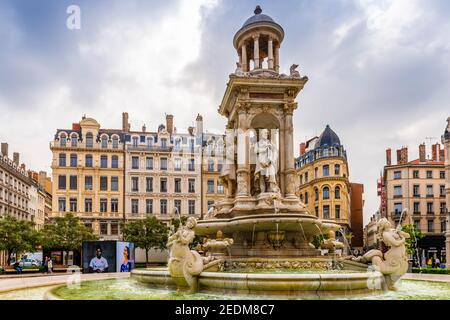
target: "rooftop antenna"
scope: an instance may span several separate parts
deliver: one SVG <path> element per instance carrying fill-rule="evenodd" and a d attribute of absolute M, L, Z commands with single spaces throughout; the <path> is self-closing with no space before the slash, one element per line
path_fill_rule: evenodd
<path fill-rule="evenodd" d="M 432 140 L 436 140 L 439 138 L 435 137 L 424 137 L 426 138 L 424 139 L 429 141 L 429 145 L 433 144 L 432 143 Z"/>

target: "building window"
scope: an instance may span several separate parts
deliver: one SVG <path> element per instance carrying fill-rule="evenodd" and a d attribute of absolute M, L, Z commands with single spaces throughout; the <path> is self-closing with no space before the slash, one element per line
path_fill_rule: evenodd
<path fill-rule="evenodd" d="M 138 146 L 138 139 L 140 138 L 136 137 L 133 137 L 132 140 L 132 146 L 135 148 L 139 147 Z"/>
<path fill-rule="evenodd" d="M 440 212 L 441 214 L 445 214 L 446 212 L 446 204 L 445 202 L 441 202 L 440 205 Z"/>
<path fill-rule="evenodd" d="M 207 168 L 208 172 L 213 172 L 214 170 L 214 161 L 212 160 L 208 160 L 208 166 Z"/>
<path fill-rule="evenodd" d="M 61 197 L 59 198 L 58 199 L 58 204 L 59 212 L 65 212 L 66 210 L 66 198 Z"/>
<path fill-rule="evenodd" d="M 308 204 L 308 192 L 305 192 L 305 196 L 304 201 L 305 204 Z"/>
<path fill-rule="evenodd" d="M 107 235 L 108 233 L 108 223 L 105 221 L 101 221 L 100 224 L 100 234 L 103 235 Z"/>
<path fill-rule="evenodd" d="M 418 179 L 419 177 L 419 170 L 413 170 L 413 178 Z"/>
<path fill-rule="evenodd" d="M 440 185 L 440 195 L 441 199 L 443 197 L 445 197 L 445 185 Z"/>
<path fill-rule="evenodd" d="M 85 158 L 85 166 L 88 167 L 93 167 L 93 159 L 92 155 L 86 155 Z"/>
<path fill-rule="evenodd" d="M 72 134 L 71 137 L 71 146 L 73 147 L 77 147 L 78 138 L 76 134 Z"/>
<path fill-rule="evenodd" d="M 110 225 L 111 231 L 111 235 L 117 235 L 119 234 L 119 230 L 118 223 L 117 221 L 112 221 Z"/>
<path fill-rule="evenodd" d="M 93 137 L 92 132 L 91 134 L 90 132 L 86 134 L 86 147 L 88 148 L 92 148 L 93 146 Z"/>
<path fill-rule="evenodd" d="M 318 177 L 318 170 L 317 166 L 314 170 L 314 178 L 317 179 Z"/>
<path fill-rule="evenodd" d="M 119 141 L 117 137 L 113 137 L 112 141 L 112 145 L 113 149 L 118 149 L 118 143 Z"/>
<path fill-rule="evenodd" d="M 319 216 L 319 207 L 317 206 L 315 206 L 315 214 L 318 218 Z"/>
<path fill-rule="evenodd" d="M 394 203 L 394 209 L 395 215 L 400 215 L 402 211 L 402 203 Z"/>
<path fill-rule="evenodd" d="M 413 185 L 413 197 L 420 197 L 420 186 L 418 185 Z"/>
<path fill-rule="evenodd" d="M 414 202 L 413 205 L 413 213 L 417 214 L 420 213 L 420 202 Z"/>
<path fill-rule="evenodd" d="M 212 200 L 208 200 L 207 203 L 207 210 L 209 211 L 214 205 L 214 201 Z"/>
<path fill-rule="evenodd" d="M 60 136 L 60 146 L 65 147 L 66 145 L 67 138 L 66 134 L 62 133 Z"/>
<path fill-rule="evenodd" d="M 340 192 L 340 188 L 341 187 L 337 186 L 335 188 L 335 199 L 340 199 L 341 197 Z"/>
<path fill-rule="evenodd" d="M 146 191 L 149 192 L 153 192 L 153 177 L 146 177 Z"/>
<path fill-rule="evenodd" d="M 217 167 L 217 171 L 220 172 L 222 171 L 223 164 L 222 160 L 219 160 L 218 163 Z"/>
<path fill-rule="evenodd" d="M 195 214 L 195 200 L 188 200 L 188 213 L 192 215 Z"/>
<path fill-rule="evenodd" d="M 176 199 L 175 201 L 174 199 L 174 209 L 176 214 L 181 214 L 181 200 Z"/>
<path fill-rule="evenodd" d="M 188 170 L 191 171 L 195 171 L 195 160 L 194 158 L 190 158 L 188 164 Z"/>
<path fill-rule="evenodd" d="M 335 171 L 335 175 L 339 176 L 340 174 L 340 166 L 339 164 L 335 164 L 334 167 Z"/>
<path fill-rule="evenodd" d="M 100 160 L 100 164 L 101 168 L 107 168 L 108 166 L 108 157 L 106 155 L 102 155 L 100 158 L 101 162 Z"/>
<path fill-rule="evenodd" d="M 195 193 L 195 179 L 188 179 L 188 192 L 191 193 Z"/>
<path fill-rule="evenodd" d="M 138 192 L 139 190 L 139 177 L 131 177 L 131 191 L 134 192 Z"/>
<path fill-rule="evenodd" d="M 70 178 L 69 182 L 70 186 L 70 190 L 76 190 L 77 188 L 77 176 L 75 176 L 71 175 Z"/>
<path fill-rule="evenodd" d="M 175 188 L 174 192 L 177 193 L 181 193 L 181 179 L 179 178 L 175 178 L 174 181 L 174 190 Z"/>
<path fill-rule="evenodd" d="M 318 201 L 319 199 L 319 192 L 317 188 L 314 189 L 315 193 L 315 201 Z"/>
<path fill-rule="evenodd" d="M 222 194 L 224 193 L 224 188 L 221 182 L 220 181 L 219 179 L 217 182 L 217 193 Z"/>
<path fill-rule="evenodd" d="M 92 212 L 92 198 L 86 198 L 85 201 L 85 212 Z"/>
<path fill-rule="evenodd" d="M 329 187 L 324 187 L 323 190 L 323 200 L 328 200 L 329 198 Z"/>
<path fill-rule="evenodd" d="M 427 202 L 427 212 L 428 214 L 432 214 L 434 213 L 433 206 L 433 202 Z"/>
<path fill-rule="evenodd" d="M 445 220 L 441 220 L 441 231 L 443 234 L 446 230 L 446 222 Z"/>
<path fill-rule="evenodd" d="M 433 197 L 433 185 L 427 185 L 426 188 L 426 196 L 429 197 Z"/>
<path fill-rule="evenodd" d="M 167 158 L 161 158 L 160 161 L 160 169 L 163 170 L 167 170 Z"/>
<path fill-rule="evenodd" d="M 401 171 L 394 171 L 394 179 L 401 179 Z"/>
<path fill-rule="evenodd" d="M 77 198 L 70 198 L 69 202 L 70 208 L 69 208 L 71 213 L 72 211 L 73 213 L 77 212 Z"/>
<path fill-rule="evenodd" d="M 324 205 L 323 208 L 323 218 L 326 219 L 330 219 L 330 212 L 329 207 L 330 209 L 329 205 Z"/>
<path fill-rule="evenodd" d="M 101 139 L 101 147 L 105 149 L 105 147 L 106 149 L 108 144 L 108 140 L 107 136 L 102 136 Z"/>
<path fill-rule="evenodd" d="M 146 169 L 149 170 L 153 170 L 153 157 L 147 157 L 146 160 Z"/>
<path fill-rule="evenodd" d="M 107 176 L 101 176 L 100 179 L 100 190 L 103 191 L 107 191 L 108 187 L 108 180 Z"/>
<path fill-rule="evenodd" d="M 146 199 L 146 214 L 152 214 L 153 212 L 153 200 L 151 199 Z"/>
<path fill-rule="evenodd" d="M 420 230 L 420 220 L 414 220 L 414 225 L 417 230 Z"/>
<path fill-rule="evenodd" d="M 440 171 L 440 179 L 445 179 L 445 171 Z"/>
<path fill-rule="evenodd" d="M 133 156 L 132 159 L 132 169 L 139 169 L 139 157 L 135 156 Z"/>
<path fill-rule="evenodd" d="M 66 165 L 66 154 L 59 154 L 59 166 L 61 167 L 65 167 Z"/>
<path fill-rule="evenodd" d="M 427 220 L 427 231 L 430 232 L 434 232 L 433 223 L 435 221 L 431 220 Z"/>
<path fill-rule="evenodd" d="M 118 199 L 116 198 L 112 198 L 111 201 L 111 212 L 116 213 L 118 212 Z"/>
<path fill-rule="evenodd" d="M 165 138 L 161 138 L 161 147 L 163 148 L 167 148 L 167 139 Z"/>
<path fill-rule="evenodd" d="M 165 199 L 161 199 L 160 202 L 160 213 L 163 214 L 167 214 L 167 200 Z"/>
<path fill-rule="evenodd" d="M 70 166 L 73 167 L 77 167 L 77 154 L 71 154 L 70 157 Z"/>
<path fill-rule="evenodd" d="M 138 214 L 139 208 L 139 199 L 131 199 L 131 206 L 132 214 Z"/>
<path fill-rule="evenodd" d="M 336 219 L 340 219 L 341 218 L 340 213 L 340 209 L 341 209 L 340 205 L 335 205 L 335 217 Z"/>
<path fill-rule="evenodd" d="M 147 137 L 147 145 L 150 149 L 152 147 L 153 143 L 153 138 L 151 137 Z"/>
<path fill-rule="evenodd" d="M 58 189 L 63 190 L 67 189 L 66 188 L 66 176 L 64 175 L 59 175 L 58 178 Z"/>
<path fill-rule="evenodd" d="M 93 181 L 92 176 L 85 176 L 85 190 L 92 190 L 93 188 Z"/>
<path fill-rule="evenodd" d="M 167 191 L 167 178 L 160 178 L 160 192 L 162 192 L 166 193 Z"/>
<path fill-rule="evenodd" d="M 118 168 L 118 162 L 119 164 L 118 157 L 119 156 L 114 156 L 116 155 L 112 156 L 111 161 L 111 167 L 114 168 Z"/>
<path fill-rule="evenodd" d="M 207 192 L 210 193 L 214 193 L 214 180 L 208 180 L 207 183 Z"/>
<path fill-rule="evenodd" d="M 308 183 L 308 172 L 305 172 L 304 176 L 305 178 L 305 183 Z"/>
<path fill-rule="evenodd" d="M 329 165 L 324 165 L 323 168 L 323 175 L 324 177 L 329 176 Z"/>
<path fill-rule="evenodd" d="M 112 176 L 111 179 L 111 191 L 118 191 L 119 189 L 119 180 L 117 176 Z"/>
<path fill-rule="evenodd" d="M 394 186 L 394 197 L 402 197 L 402 186 Z"/>
<path fill-rule="evenodd" d="M 176 158 L 174 161 L 174 171 L 181 171 L 181 163 L 182 163 L 180 158 Z"/>
<path fill-rule="evenodd" d="M 194 151 L 195 147 L 194 149 L 195 144 L 194 139 L 190 139 L 190 152 L 193 153 L 194 153 L 195 149 Z"/>
<path fill-rule="evenodd" d="M 426 175 L 427 179 L 431 179 L 434 177 L 432 175 L 432 171 L 431 170 L 427 170 Z"/>
<path fill-rule="evenodd" d="M 105 213 L 103 212 L 107 212 L 107 199 L 103 198 L 101 198 L 100 201 L 100 212 Z"/>

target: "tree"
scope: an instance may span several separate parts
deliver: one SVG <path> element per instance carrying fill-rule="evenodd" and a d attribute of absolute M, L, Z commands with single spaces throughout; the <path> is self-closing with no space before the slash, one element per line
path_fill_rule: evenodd
<path fill-rule="evenodd" d="M 124 241 L 129 241 L 134 243 L 136 247 L 145 249 L 146 255 L 146 263 L 148 263 L 148 251 L 151 249 L 158 249 L 162 251 L 167 248 L 166 246 L 168 239 L 169 228 L 155 217 L 150 217 L 140 220 L 130 221 L 125 223 L 121 222 L 121 230 L 123 235 Z"/>
<path fill-rule="evenodd" d="M 0 250 L 5 250 L 7 254 L 7 264 L 9 265 L 11 261 L 11 254 L 15 253 L 16 254 L 27 251 L 35 251 L 39 245 L 41 240 L 40 233 L 35 228 L 34 222 L 23 220 L 19 220 L 8 215 L 0 219 Z"/>
<path fill-rule="evenodd" d="M 411 224 L 407 224 L 402 226 L 402 231 L 407 233 L 411 236 L 410 237 L 406 239 L 406 243 L 407 253 L 412 255 L 416 254 L 416 249 L 417 243 L 423 236 L 422 232 L 414 225 Z"/>
<path fill-rule="evenodd" d="M 98 239 L 91 229 L 85 226 L 78 217 L 71 213 L 67 213 L 64 217 L 57 217 L 52 219 L 52 223 L 45 225 L 42 231 L 43 245 L 46 248 L 59 248 L 65 251 L 81 250 L 83 241 L 94 240 Z"/>

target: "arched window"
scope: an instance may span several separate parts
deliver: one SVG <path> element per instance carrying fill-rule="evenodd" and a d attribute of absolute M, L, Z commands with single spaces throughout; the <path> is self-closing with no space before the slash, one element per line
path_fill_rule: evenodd
<path fill-rule="evenodd" d="M 88 148 L 92 148 L 93 146 L 93 137 L 92 133 L 88 132 L 86 135 L 86 147 Z"/>
<path fill-rule="evenodd" d="M 339 176 L 340 174 L 340 165 L 338 164 L 336 164 L 334 165 L 335 175 Z"/>
<path fill-rule="evenodd" d="M 324 187 L 323 190 L 323 200 L 325 200 L 329 199 L 329 187 Z"/>
<path fill-rule="evenodd" d="M 104 134 L 101 138 L 101 147 L 103 148 L 107 148 L 108 144 L 108 137 L 105 135 Z"/>
<path fill-rule="evenodd" d="M 61 133 L 60 136 L 60 146 L 61 146 L 65 147 L 66 145 L 67 137 L 65 133 Z"/>
<path fill-rule="evenodd" d="M 71 154 L 70 157 L 70 166 L 73 167 L 77 167 L 77 154 Z"/>
<path fill-rule="evenodd" d="M 118 147 L 118 137 L 116 136 L 115 135 L 112 139 L 112 147 L 115 149 L 119 148 Z"/>
<path fill-rule="evenodd" d="M 77 133 L 76 135 L 75 133 L 71 135 L 71 146 L 73 147 L 77 147 L 78 138 Z"/>
<path fill-rule="evenodd" d="M 118 168 L 118 156 L 114 155 L 111 159 L 112 159 L 111 162 L 112 160 L 111 167 L 114 168 Z"/>
<path fill-rule="evenodd" d="M 322 169 L 323 169 L 323 177 L 325 177 L 329 176 L 329 165 L 324 165 Z"/>
<path fill-rule="evenodd" d="M 315 201 L 318 201 L 319 199 L 319 192 L 317 188 L 314 189 L 315 195 Z"/>
<path fill-rule="evenodd" d="M 340 199 L 341 195 L 340 194 L 340 188 L 341 187 L 337 186 L 335 188 L 335 199 Z"/>

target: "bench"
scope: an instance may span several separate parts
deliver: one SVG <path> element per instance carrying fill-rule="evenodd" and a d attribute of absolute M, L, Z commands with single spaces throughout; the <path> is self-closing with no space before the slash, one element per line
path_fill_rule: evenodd
<path fill-rule="evenodd" d="M 2 268 L 5 273 L 18 273 L 18 271 L 13 268 L 15 267 L 11 266 L 6 266 Z M 24 268 L 23 270 L 22 268 L 22 273 L 26 273 L 39 272 L 39 268 Z"/>
<path fill-rule="evenodd" d="M 54 265 L 52 269 L 53 272 L 67 272 L 68 270 L 70 271 L 74 271 L 76 270 L 81 271 L 81 268 L 77 266 L 69 266 L 58 264 L 60 265 L 56 264 L 58 265 Z"/>

